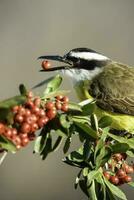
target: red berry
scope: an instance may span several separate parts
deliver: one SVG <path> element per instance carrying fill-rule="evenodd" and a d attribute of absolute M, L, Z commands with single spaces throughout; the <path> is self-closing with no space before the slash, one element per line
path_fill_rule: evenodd
<path fill-rule="evenodd" d="M 21 138 L 19 136 L 15 136 L 15 134 L 12 138 L 12 140 L 16 145 L 20 145 L 21 143 Z"/>
<path fill-rule="evenodd" d="M 21 106 L 18 108 L 18 114 L 23 115 L 25 114 L 25 108 Z"/>
<path fill-rule="evenodd" d="M 109 172 L 108 171 L 104 171 L 106 172 L 103 172 L 103 174 L 105 177 L 106 178 L 109 180 L 110 178 L 111 177 Z"/>
<path fill-rule="evenodd" d="M 21 127 L 21 129 L 20 129 L 22 133 L 29 133 L 31 130 L 31 126 L 26 122 L 24 122 Z"/>
<path fill-rule="evenodd" d="M 29 108 L 33 108 L 34 106 L 34 104 L 32 100 L 28 100 L 25 104 L 26 107 Z"/>
<path fill-rule="evenodd" d="M 127 175 L 127 177 L 126 175 L 123 179 L 125 183 L 126 182 L 127 183 L 132 181 L 132 177 Z"/>
<path fill-rule="evenodd" d="M 57 101 L 56 100 L 55 106 L 57 110 L 61 110 L 62 106 L 61 102 Z"/>
<path fill-rule="evenodd" d="M 64 103 L 62 106 L 61 110 L 65 112 L 67 112 L 69 108 L 68 104 Z"/>
<path fill-rule="evenodd" d="M 60 101 L 63 99 L 63 95 L 60 95 L 56 96 L 56 99 Z"/>
<path fill-rule="evenodd" d="M 115 155 L 113 156 L 116 161 L 118 161 L 122 160 L 122 155 L 119 153 L 115 153 L 117 154 L 113 154 Z"/>
<path fill-rule="evenodd" d="M 19 108 L 19 106 L 17 105 L 13 107 L 12 110 L 13 113 L 17 113 Z"/>
<path fill-rule="evenodd" d="M 47 116 L 46 115 L 46 114 L 44 110 L 42 109 L 41 108 L 38 114 L 40 118 L 41 117 Z"/>
<path fill-rule="evenodd" d="M 4 131 L 4 136 L 5 136 L 9 139 L 11 139 L 12 135 L 12 133 L 11 128 L 8 128 L 8 126 L 5 132 Z"/>
<path fill-rule="evenodd" d="M 49 120 L 50 119 L 46 116 L 39 118 L 37 122 L 37 123 L 40 128 L 44 126 Z"/>
<path fill-rule="evenodd" d="M 118 177 L 118 178 L 122 178 L 126 176 L 126 172 L 122 169 L 119 169 L 116 174 Z"/>
<path fill-rule="evenodd" d="M 17 134 L 17 129 L 15 128 L 11 128 L 12 134 L 12 136 L 16 136 Z"/>
<path fill-rule="evenodd" d="M 129 167 L 129 165 L 125 163 L 122 165 L 122 167 L 125 171 L 126 173 Z"/>
<path fill-rule="evenodd" d="M 44 70 L 46 70 L 50 68 L 51 68 L 51 63 L 49 61 L 45 60 L 41 62 L 43 63 L 41 65 Z"/>
<path fill-rule="evenodd" d="M 25 116 L 27 117 L 31 115 L 31 111 L 29 109 L 25 109 Z"/>
<path fill-rule="evenodd" d="M 41 102 L 41 101 L 40 97 L 36 97 L 34 100 L 34 105 L 38 107 L 40 106 Z"/>
<path fill-rule="evenodd" d="M 26 133 L 19 133 L 20 138 L 23 139 L 28 137 L 28 134 Z"/>
<path fill-rule="evenodd" d="M 133 173 L 134 171 L 133 167 L 132 166 L 128 166 L 127 170 L 126 168 L 126 173 L 129 174 Z"/>
<path fill-rule="evenodd" d="M 64 96 L 62 100 L 64 103 L 68 103 L 69 101 L 69 97 L 65 96 Z"/>
<path fill-rule="evenodd" d="M 15 122 L 22 123 L 24 119 L 22 115 L 18 114 L 16 114 L 15 117 Z"/>
<path fill-rule="evenodd" d="M 34 122 L 35 123 L 31 124 L 31 132 L 33 132 L 37 131 L 39 127 L 38 128 L 38 124 Z"/>
<path fill-rule="evenodd" d="M 31 99 L 32 97 L 33 99 L 33 95 L 34 96 L 32 91 L 29 91 L 27 95 L 27 97 Z"/>
<path fill-rule="evenodd" d="M 31 111 L 33 111 L 31 112 L 37 115 L 39 115 L 40 109 L 39 107 L 35 106 L 34 105 Z"/>
<path fill-rule="evenodd" d="M 55 110 L 51 110 L 53 109 L 49 110 L 46 112 L 47 117 L 51 120 L 54 118 L 55 118 L 55 117 L 57 113 L 57 111 Z"/>
<path fill-rule="evenodd" d="M 5 125 L 2 123 L 0 123 L 0 135 L 5 132 Z"/>
<path fill-rule="evenodd" d="M 119 178 L 116 176 L 111 176 L 110 178 L 110 182 L 114 184 L 114 185 L 118 185 L 119 181 Z"/>
<path fill-rule="evenodd" d="M 17 146 L 16 144 L 16 148 L 18 151 L 21 147 L 22 146 L 18 144 Z"/>
<path fill-rule="evenodd" d="M 48 110 L 53 109 L 55 107 L 54 103 L 50 101 L 51 102 L 47 102 L 45 105 L 45 108 Z"/>
<path fill-rule="evenodd" d="M 22 147 L 23 146 L 26 146 L 29 142 L 29 138 L 27 137 L 28 138 L 23 138 L 21 142 Z"/>
<path fill-rule="evenodd" d="M 31 114 L 31 115 L 24 118 L 24 121 L 28 123 L 29 124 L 31 124 L 37 121 L 37 118 L 35 114 Z"/>

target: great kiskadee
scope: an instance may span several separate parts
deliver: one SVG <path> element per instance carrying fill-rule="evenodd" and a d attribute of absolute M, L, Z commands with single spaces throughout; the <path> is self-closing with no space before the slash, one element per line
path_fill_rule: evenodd
<path fill-rule="evenodd" d="M 65 66 L 54 67 L 47 70 L 47 71 L 51 71 L 60 70 L 71 77 L 73 81 L 74 86 L 79 96 L 82 100 L 89 98 L 95 99 L 96 103 L 96 108 L 95 112 L 98 117 L 99 118 L 103 116 L 110 116 L 113 122 L 111 127 L 117 130 L 125 130 L 132 133 L 134 132 L 134 68 L 112 60 L 105 56 L 93 50 L 86 48 L 76 48 L 73 49 L 63 56 L 54 55 L 42 56 L 38 58 L 41 59 L 54 60 L 66 63 Z"/>

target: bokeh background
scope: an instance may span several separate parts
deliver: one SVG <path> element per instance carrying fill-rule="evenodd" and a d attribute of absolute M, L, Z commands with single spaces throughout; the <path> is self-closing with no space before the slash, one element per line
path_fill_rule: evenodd
<path fill-rule="evenodd" d="M 18 84 L 25 83 L 28 88 L 30 88 L 41 81 L 54 74 L 43 73 L 39 73 L 40 63 L 36 58 L 41 55 L 54 53 L 62 55 L 69 50 L 76 47 L 88 47 L 97 50 L 114 59 L 132 65 L 134 64 L 134 44 L 133 40 L 134 36 L 134 1 L 132 0 L 75 0 L 0 0 L 0 100 L 15 95 L 18 91 Z M 0 200 L 44 200 L 57 200 L 61 199 L 68 200 L 86 200 L 86 198 L 80 190 L 74 191 L 73 184 L 77 170 L 65 165 L 61 160 L 63 154 L 60 149 L 59 152 L 51 154 L 46 161 L 42 162 L 39 156 L 32 154 L 33 143 L 26 148 L 22 150 L 15 155 L 8 155 L 6 159 L 0 168 Z M 126 191 L 129 200 L 133 200 L 133 190 L 126 187 L 123 189 Z M 73 88 L 67 77 L 66 77 L 63 84 L 64 89 Z M 73 99 L 77 98 L 73 92 L 69 95 Z M 77 140 L 73 144 L 77 146 Z"/>

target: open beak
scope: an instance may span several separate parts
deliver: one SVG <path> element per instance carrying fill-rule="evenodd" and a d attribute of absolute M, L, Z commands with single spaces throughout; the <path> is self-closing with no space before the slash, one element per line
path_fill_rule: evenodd
<path fill-rule="evenodd" d="M 62 66 L 52 67 L 44 71 L 53 71 L 65 69 L 69 69 L 71 65 L 72 67 L 73 63 L 70 61 L 69 61 L 64 57 L 57 55 L 47 55 L 45 56 L 41 56 L 37 58 L 39 59 L 43 59 L 57 61 L 67 64 L 69 65 Z M 40 70 L 43 71 L 45 70 Z"/>

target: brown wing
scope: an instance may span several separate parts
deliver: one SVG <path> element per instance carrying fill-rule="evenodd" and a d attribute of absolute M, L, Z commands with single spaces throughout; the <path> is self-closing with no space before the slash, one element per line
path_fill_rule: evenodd
<path fill-rule="evenodd" d="M 134 68 L 119 63 L 113 62 L 112 63 L 105 67 L 102 73 L 95 77 L 91 83 L 89 92 L 96 100 L 98 106 L 105 110 L 113 112 L 131 115 L 134 115 Z"/>

